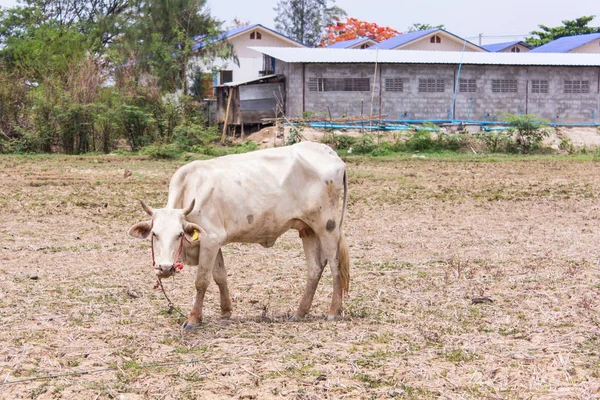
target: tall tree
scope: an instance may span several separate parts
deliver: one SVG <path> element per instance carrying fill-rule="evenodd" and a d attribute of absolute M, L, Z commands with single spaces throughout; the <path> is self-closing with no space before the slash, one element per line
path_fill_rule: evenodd
<path fill-rule="evenodd" d="M 125 34 L 118 49 L 124 63 L 133 55 L 136 68 L 142 72 L 149 72 L 157 77 L 161 89 L 169 91 L 181 88 L 187 95 L 188 69 L 188 64 L 193 52 L 192 48 L 195 42 L 194 38 L 204 41 L 209 48 L 221 33 L 221 22 L 211 17 L 206 8 L 206 0 L 152 0 L 148 1 L 138 0 L 135 12 L 135 21 Z"/>
<path fill-rule="evenodd" d="M 116 37 L 120 35 L 131 20 L 131 14 L 133 0 L 22 0 L 19 6 L 4 10 L 0 19 L 0 34 L 3 40 L 6 36 L 23 34 L 29 29 L 34 28 L 45 23 L 50 23 L 61 28 L 74 29 L 85 35 L 90 43 L 96 43 L 96 51 L 100 51 Z"/>
<path fill-rule="evenodd" d="M 413 32 L 426 30 L 435 29 L 445 29 L 445 27 L 443 24 L 437 25 L 433 25 L 425 23 L 426 24 L 419 23 L 415 23 L 407 29 L 407 32 Z"/>
<path fill-rule="evenodd" d="M 591 16 L 585 16 L 572 20 L 562 20 L 563 25 L 556 27 L 550 27 L 543 25 L 538 25 L 540 30 L 531 32 L 532 36 L 525 39 L 527 43 L 537 47 L 549 42 L 565 36 L 573 36 L 600 32 L 600 27 L 592 27 L 587 25 L 596 17 L 593 15 Z"/>
<path fill-rule="evenodd" d="M 317 46 L 321 41 L 327 26 L 347 14 L 344 10 L 334 5 L 328 6 L 328 0 L 279 0 L 277 5 L 274 9 L 277 13 L 275 20 L 275 28 L 280 32 L 285 34 L 291 38 L 312 47 Z"/>
<path fill-rule="evenodd" d="M 397 30 L 389 27 L 383 27 L 374 23 L 363 21 L 351 17 L 344 21 L 340 21 L 327 27 L 327 31 L 322 43 L 323 46 L 342 41 L 360 38 L 370 38 L 379 42 L 400 34 Z"/>

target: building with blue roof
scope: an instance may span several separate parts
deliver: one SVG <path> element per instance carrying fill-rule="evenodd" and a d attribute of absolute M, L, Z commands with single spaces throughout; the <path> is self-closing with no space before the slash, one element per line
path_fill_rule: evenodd
<path fill-rule="evenodd" d="M 191 49 L 199 54 L 210 43 L 225 41 L 232 45 L 237 60 L 217 58 L 209 64 L 200 57 L 196 57 L 191 61 L 189 70 L 193 73 L 202 72 L 206 73 L 212 72 L 213 76 L 212 85 L 216 86 L 231 82 L 241 82 L 256 79 L 272 73 L 273 69 L 272 60 L 261 53 L 248 48 L 252 46 L 283 47 L 305 48 L 305 45 L 261 24 L 252 24 L 245 26 L 237 27 L 224 32 L 214 39 L 208 39 L 204 36 L 198 36 L 193 38 L 195 42 Z"/>
<path fill-rule="evenodd" d="M 531 50 L 532 52 L 541 53 L 600 53 L 600 33 L 594 33 L 592 34 L 582 35 L 562 37 Z"/>
<path fill-rule="evenodd" d="M 449 32 L 439 28 L 417 31 L 400 34 L 374 45 L 369 48 L 371 49 L 394 50 L 418 50 L 441 51 L 461 51 L 463 50 L 473 52 L 487 52 L 487 50 L 474 44 L 469 41 Z"/>
<path fill-rule="evenodd" d="M 363 49 L 368 48 L 379 43 L 379 42 L 373 39 L 369 38 L 360 38 L 343 41 L 337 42 L 324 47 L 329 48 L 335 48 L 356 49 Z"/>
<path fill-rule="evenodd" d="M 496 43 L 480 46 L 490 52 L 503 52 L 522 53 L 530 51 L 533 47 L 533 46 L 523 41 L 512 41 L 510 42 Z"/>

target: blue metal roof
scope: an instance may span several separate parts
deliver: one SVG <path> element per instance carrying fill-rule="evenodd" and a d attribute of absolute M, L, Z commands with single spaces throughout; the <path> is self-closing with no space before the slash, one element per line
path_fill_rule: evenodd
<path fill-rule="evenodd" d="M 522 41 L 512 41 L 510 42 L 495 43 L 491 44 L 484 45 L 480 46 L 490 52 L 499 52 L 503 50 L 512 46 L 519 45 L 521 45 L 530 49 L 534 48 L 532 46 L 526 42 Z"/>
<path fill-rule="evenodd" d="M 530 52 L 545 53 L 565 53 L 582 46 L 596 39 L 600 39 L 600 33 L 594 33 L 585 35 L 571 36 L 563 37 L 550 42 L 531 50 Z"/>
<path fill-rule="evenodd" d="M 361 43 L 369 41 L 373 41 L 377 43 L 378 43 L 376 40 L 368 38 L 364 38 L 362 37 L 360 38 L 343 41 L 337 42 L 327 46 L 324 47 L 329 48 L 349 48 L 355 45 L 361 44 Z"/>
<path fill-rule="evenodd" d="M 418 31 L 405 33 L 397 35 L 387 40 L 381 42 L 370 47 L 369 49 L 393 49 L 428 35 L 429 34 L 440 30 L 442 29 L 434 29 L 424 30 Z"/>
<path fill-rule="evenodd" d="M 260 24 L 250 24 L 252 25 L 237 27 L 232 29 L 224 32 L 215 39 L 210 41 L 212 43 L 230 38 L 237 35 L 242 33 L 259 27 L 271 32 L 276 35 L 280 36 L 297 43 L 306 48 L 306 45 L 291 38 L 278 32 L 271 29 Z M 192 46 L 192 52 L 206 46 L 206 42 L 202 39 L 206 36 L 201 34 L 200 36 L 193 37 L 193 40 L 198 42 Z"/>
<path fill-rule="evenodd" d="M 414 41 L 418 39 L 431 34 L 435 32 L 440 32 L 440 31 L 455 37 L 461 41 L 465 41 L 471 45 L 482 49 L 487 51 L 487 50 L 479 46 L 452 33 L 440 28 L 436 28 L 432 29 L 405 33 L 397 35 L 387 40 L 375 45 L 368 48 L 371 49 L 394 49 L 403 45 Z"/>

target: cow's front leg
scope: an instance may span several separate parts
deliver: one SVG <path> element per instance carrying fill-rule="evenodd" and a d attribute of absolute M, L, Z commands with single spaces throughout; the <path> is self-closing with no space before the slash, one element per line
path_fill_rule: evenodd
<path fill-rule="evenodd" d="M 183 325 L 183 329 L 190 330 L 196 328 L 202 319 L 202 315 L 203 303 L 206 291 L 209 285 L 219 248 L 218 244 L 211 243 L 207 240 L 201 243 L 201 248 L 195 283 L 196 291 L 196 295 L 193 307 L 186 321 Z"/>
<path fill-rule="evenodd" d="M 220 298 L 221 318 L 227 319 L 230 318 L 232 311 L 232 305 L 227 282 L 227 275 L 224 263 L 224 260 L 221 249 L 219 249 L 218 254 L 216 258 L 215 266 L 213 272 L 213 278 L 218 286 L 220 294 Z"/>

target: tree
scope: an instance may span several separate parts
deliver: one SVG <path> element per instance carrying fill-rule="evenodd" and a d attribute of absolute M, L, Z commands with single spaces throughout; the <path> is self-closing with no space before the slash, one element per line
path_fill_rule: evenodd
<path fill-rule="evenodd" d="M 94 51 L 100 51 L 116 37 L 120 35 L 130 20 L 133 1 L 129 0 L 23 0 L 19 6 L 2 11 L 0 18 L 0 34 L 3 39 L 16 34 L 18 36 L 25 33 L 30 29 L 45 23 L 50 23 L 61 28 L 74 29 L 85 35 L 90 43 L 95 43 Z"/>
<path fill-rule="evenodd" d="M 312 47 L 317 46 L 321 41 L 326 29 L 327 25 L 337 20 L 342 16 L 346 15 L 345 11 L 336 6 L 328 7 L 328 0 L 279 0 L 276 8 L 275 27 L 278 31 L 285 34 L 291 38 Z"/>
<path fill-rule="evenodd" d="M 327 31 L 322 43 L 323 46 L 342 41 L 360 38 L 369 38 L 379 42 L 390 38 L 401 33 L 394 29 L 389 27 L 382 27 L 374 23 L 363 21 L 350 17 L 345 22 L 339 21 L 336 23 L 327 27 Z"/>
<path fill-rule="evenodd" d="M 155 0 L 147 1 L 138 0 L 134 14 L 136 20 L 125 33 L 116 50 L 122 63 L 134 64 L 139 74 L 150 74 L 157 77 L 159 87 L 165 91 L 183 90 L 186 95 L 188 91 L 188 63 L 193 54 L 192 47 L 195 42 L 194 38 L 203 40 L 209 47 L 218 45 L 216 40 L 221 33 L 221 22 L 211 17 L 205 9 L 206 0 Z"/>
<path fill-rule="evenodd" d="M 540 30 L 531 32 L 532 36 L 525 39 L 526 42 L 536 47 L 565 36 L 571 36 L 588 34 L 600 32 L 600 27 L 592 27 L 587 25 L 596 17 L 592 15 L 593 16 L 585 16 L 572 20 L 562 20 L 563 26 L 554 27 L 550 27 L 543 25 L 538 25 Z"/>
<path fill-rule="evenodd" d="M 442 24 L 438 25 L 424 24 L 418 23 L 414 23 L 413 25 L 408 28 L 407 32 L 413 32 L 426 30 L 435 29 L 445 29 L 445 26 Z"/>

